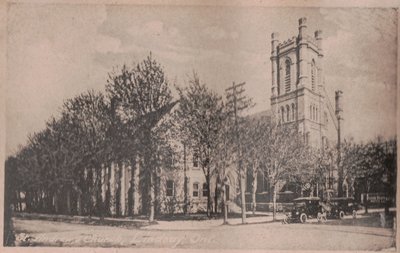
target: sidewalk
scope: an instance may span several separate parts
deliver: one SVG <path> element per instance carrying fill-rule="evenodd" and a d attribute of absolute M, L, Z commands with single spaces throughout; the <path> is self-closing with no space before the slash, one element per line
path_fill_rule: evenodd
<path fill-rule="evenodd" d="M 101 222 L 99 217 L 76 216 L 60 215 L 30 213 L 14 213 L 14 217 L 31 220 L 43 220 L 65 222 L 75 224 L 98 225 L 102 225 L 123 227 L 131 229 L 154 230 L 205 230 L 217 227 L 223 225 L 223 218 L 215 219 L 207 219 L 204 215 L 204 219 L 196 220 L 190 218 L 182 220 L 156 220 L 153 224 L 149 224 L 148 220 L 144 217 L 132 219 L 127 217 L 123 218 L 116 218 L 106 217 Z M 252 212 L 247 212 L 247 224 L 270 223 L 272 222 L 272 212 L 258 212 L 253 216 Z M 239 214 L 233 217 L 228 219 L 228 225 L 234 226 L 241 225 L 242 221 Z M 369 214 L 368 215 L 380 213 L 384 211 L 383 207 L 382 209 L 369 209 Z M 281 213 L 277 213 L 277 222 L 280 222 L 284 218 L 285 214 Z M 359 210 L 357 215 L 364 216 L 364 210 Z M 395 208 L 391 208 L 390 211 L 395 211 Z"/>
<path fill-rule="evenodd" d="M 192 220 L 170 221 L 157 221 L 157 224 L 153 224 L 148 226 L 141 227 L 142 230 L 205 230 L 217 227 L 223 225 L 223 219 L 212 219 L 210 220 L 206 220 L 198 221 Z M 266 212 L 255 213 L 261 216 L 253 217 L 246 217 L 246 224 L 253 224 L 266 223 L 273 222 L 272 213 L 264 213 Z M 228 225 L 242 225 L 242 219 L 236 217 L 234 218 L 228 218 Z M 277 221 L 275 222 L 280 222 L 284 218 L 284 214 L 281 213 L 277 213 Z"/>
<path fill-rule="evenodd" d="M 123 218 L 119 218 L 105 217 L 103 221 L 101 221 L 100 217 L 79 216 L 75 216 L 55 214 L 25 213 L 15 212 L 12 217 L 29 220 L 42 220 L 62 222 L 70 223 L 75 224 L 100 225 L 117 226 L 131 228 L 138 228 L 149 225 L 148 219 L 132 219 L 127 217 Z"/>
<path fill-rule="evenodd" d="M 205 230 L 217 227 L 223 225 L 223 219 L 211 219 L 209 220 L 176 220 L 168 221 L 158 220 L 156 224 L 141 227 L 140 229 L 145 230 L 167 230 L 171 231 L 188 230 Z M 273 222 L 272 216 L 272 212 L 255 212 L 256 217 L 247 217 L 246 219 L 248 224 L 270 223 Z M 242 224 L 241 218 L 236 216 L 235 218 L 228 218 L 228 225 L 236 226 Z M 369 209 L 369 213 L 368 216 L 374 213 L 379 213 L 384 211 L 384 209 Z M 277 224 L 284 218 L 285 214 L 283 213 L 277 213 Z M 360 210 L 356 213 L 362 217 L 365 215 L 364 210 Z M 331 225 L 342 222 L 340 220 L 330 220 L 334 223 Z M 344 219 L 346 220 L 352 220 L 353 218 L 349 216 Z M 252 212 L 247 212 L 247 215 L 252 215 Z M 391 208 L 390 211 L 395 211 L 395 208 Z"/>

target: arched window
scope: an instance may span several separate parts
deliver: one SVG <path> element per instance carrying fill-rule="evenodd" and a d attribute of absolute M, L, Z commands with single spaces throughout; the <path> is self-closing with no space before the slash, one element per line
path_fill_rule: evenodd
<path fill-rule="evenodd" d="M 286 106 L 287 115 L 286 113 L 287 121 L 288 123 L 290 120 L 290 109 L 289 105 L 286 105 Z"/>
<path fill-rule="evenodd" d="M 285 120 L 285 111 L 284 107 L 281 107 L 281 111 L 282 115 L 281 114 L 282 118 L 282 124 Z"/>
<path fill-rule="evenodd" d="M 291 63 L 289 59 L 288 58 L 285 62 L 285 92 L 289 92 L 291 88 L 290 85 L 291 87 Z"/>
<path fill-rule="evenodd" d="M 315 91 L 316 83 L 316 67 L 314 59 L 313 59 L 311 63 L 311 82 L 312 90 Z"/>
<path fill-rule="evenodd" d="M 312 109 L 312 105 L 310 105 L 310 117 L 311 121 L 313 118 Z"/>
<path fill-rule="evenodd" d="M 292 104 L 292 119 L 294 122 L 295 118 L 295 106 L 293 102 Z"/>
<path fill-rule="evenodd" d="M 316 117 L 315 119 L 317 122 L 319 117 L 318 112 L 318 108 L 316 108 Z"/>

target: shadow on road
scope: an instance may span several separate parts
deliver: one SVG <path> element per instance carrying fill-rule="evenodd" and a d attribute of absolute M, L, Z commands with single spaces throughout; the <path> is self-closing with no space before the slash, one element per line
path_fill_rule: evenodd
<path fill-rule="evenodd" d="M 393 219 L 395 215 L 394 213 L 389 214 L 391 215 L 386 216 L 384 221 L 383 222 L 382 218 L 379 213 L 375 213 L 371 214 L 359 215 L 355 220 L 351 217 L 346 217 L 346 218 L 342 220 L 338 219 L 333 219 L 329 220 L 324 224 L 329 225 L 339 225 L 350 226 L 371 227 L 378 227 L 393 228 Z"/>

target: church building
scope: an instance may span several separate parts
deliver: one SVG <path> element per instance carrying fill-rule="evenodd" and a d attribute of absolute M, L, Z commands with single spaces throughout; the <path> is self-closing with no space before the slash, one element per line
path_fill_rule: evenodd
<path fill-rule="evenodd" d="M 333 107 L 326 92 L 323 74 L 323 67 L 322 30 L 315 31 L 313 37 L 308 34 L 306 18 L 300 18 L 298 35 L 280 42 L 278 33 L 271 33 L 271 61 L 272 65 L 271 102 L 271 109 L 249 116 L 267 121 L 276 120 L 282 124 L 295 124 L 299 132 L 303 134 L 306 142 L 315 147 L 322 147 L 328 144 L 335 147 L 337 140 L 337 130 L 339 126 L 337 119 L 341 112 L 340 106 Z M 189 213 L 205 212 L 207 208 L 207 186 L 205 177 L 199 162 L 199 155 L 194 148 L 183 145 L 183 141 L 173 136 L 166 136 L 165 139 L 169 140 L 174 148 L 174 152 L 181 155 L 173 159 L 176 170 L 169 170 L 161 166 L 157 174 L 156 185 L 155 189 L 157 197 L 156 206 L 159 214 L 167 213 L 171 214 L 184 212 L 185 208 Z M 128 215 L 146 213 L 147 195 L 139 191 L 144 169 L 140 158 L 132 164 L 112 165 L 110 175 L 103 175 L 111 178 L 111 198 L 117 201 L 111 208 L 111 214 L 124 216 Z M 230 212 L 240 212 L 240 190 L 238 178 L 234 169 L 227 176 L 227 187 L 225 192 Z M 271 210 L 271 186 L 264 176 L 259 173 L 257 177 L 257 189 L 256 193 L 257 207 L 261 210 Z M 211 177 L 210 182 L 210 192 L 213 210 L 222 211 L 217 198 L 221 198 L 216 177 Z M 161 125 L 169 119 L 179 105 L 179 101 L 166 109 L 156 124 Z M 252 175 L 247 174 L 246 193 L 246 203 L 250 208 L 251 199 Z M 285 181 L 279 187 L 278 202 L 288 197 L 286 194 Z M 340 93 L 336 93 L 337 105 L 340 100 Z M 128 206 L 133 206 L 130 212 Z M 295 197 L 292 192 L 291 197 Z"/>
<path fill-rule="evenodd" d="M 320 149 L 326 145 L 336 146 L 338 138 L 339 117 L 341 117 L 340 92 L 336 92 L 336 108 L 334 108 L 325 89 L 325 85 L 323 73 L 323 63 L 324 57 L 322 43 L 322 31 L 318 30 L 309 35 L 307 28 L 307 21 L 304 17 L 299 19 L 298 35 L 283 41 L 279 41 L 279 34 L 275 32 L 271 34 L 271 73 L 272 77 L 271 90 L 271 109 L 249 116 L 267 121 L 276 120 L 281 124 L 294 124 L 303 135 L 307 144 Z M 181 162 L 181 166 L 186 163 L 185 176 L 181 175 L 166 176 L 164 184 L 166 187 L 164 200 L 173 196 L 177 197 L 178 202 L 184 201 L 183 191 L 185 182 L 190 204 L 190 212 L 206 211 L 207 186 L 204 176 L 198 165 L 196 150 L 187 149 L 187 161 Z M 258 209 L 267 210 L 271 208 L 271 192 L 270 185 L 263 175 L 258 175 L 256 196 Z M 227 197 L 230 201 L 229 205 L 230 211 L 240 212 L 239 202 L 239 184 L 237 176 L 233 172 L 228 175 L 229 180 Z M 246 203 L 250 208 L 251 198 L 252 177 L 247 173 L 246 194 Z M 210 187 L 214 208 L 214 200 L 217 189 L 217 183 L 215 178 L 211 178 Z M 285 181 L 279 187 L 281 191 L 278 195 L 278 202 L 288 197 L 285 193 Z M 337 171 L 328 176 L 336 177 Z M 165 207 L 168 201 L 160 204 Z"/>
<path fill-rule="evenodd" d="M 307 26 L 307 19 L 304 17 L 299 19 L 298 35 L 283 41 L 279 41 L 279 34 L 275 32 L 271 34 L 271 56 L 270 58 L 272 67 L 271 72 L 272 76 L 271 91 L 271 108 L 273 117 L 279 122 L 283 124 L 296 124 L 299 131 L 304 134 L 305 141 L 310 145 L 317 147 L 322 147 L 328 143 L 337 140 L 337 132 L 338 124 L 336 114 L 325 89 L 325 85 L 323 73 L 323 65 L 324 57 L 322 43 L 322 31 L 318 30 L 310 35 Z"/>

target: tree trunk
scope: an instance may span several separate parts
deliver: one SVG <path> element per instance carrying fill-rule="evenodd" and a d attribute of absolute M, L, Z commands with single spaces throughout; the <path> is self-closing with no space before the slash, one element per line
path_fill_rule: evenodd
<path fill-rule="evenodd" d="M 24 199 L 25 201 L 26 210 L 29 214 L 32 210 L 31 209 L 30 197 L 30 195 L 29 191 L 25 191 L 25 197 Z M 20 202 L 22 202 L 21 199 Z"/>
<path fill-rule="evenodd" d="M 242 224 L 245 224 L 246 222 L 246 211 L 245 194 L 245 179 L 243 175 L 244 173 L 240 173 L 240 184 L 241 202 L 241 208 L 242 220 Z"/>
<path fill-rule="evenodd" d="M 276 188 L 276 184 L 274 184 L 273 187 L 273 221 L 276 221 L 276 209 L 277 211 L 276 204 L 276 194 L 277 196 Z"/>
<path fill-rule="evenodd" d="M 153 222 L 154 221 L 155 207 L 155 180 L 154 173 L 152 172 L 150 172 L 150 204 L 149 202 L 150 206 L 149 222 Z"/>
<path fill-rule="evenodd" d="M 211 215 L 211 202 L 210 185 L 210 169 L 208 166 L 207 168 L 206 182 L 207 186 L 207 217 L 210 217 Z"/>
<path fill-rule="evenodd" d="M 77 212 L 79 216 L 85 215 L 84 214 L 84 200 L 86 192 L 86 187 L 87 187 L 85 183 L 85 170 L 80 170 L 78 171 L 79 175 L 79 181 L 77 187 Z"/>
<path fill-rule="evenodd" d="M 215 193 L 214 200 L 215 204 L 214 209 L 214 213 L 217 214 L 218 212 L 218 180 L 219 182 L 218 178 L 218 176 L 216 181 L 215 188 Z"/>
<path fill-rule="evenodd" d="M 184 161 L 184 208 L 184 214 L 187 215 L 189 210 L 189 206 L 188 202 L 189 198 L 188 193 L 188 185 L 187 168 L 187 159 L 186 148 L 186 144 L 184 144 L 183 149 L 184 147 L 184 152 L 183 157 Z"/>
<path fill-rule="evenodd" d="M 48 191 L 47 196 L 48 205 L 47 209 L 46 209 L 48 213 L 54 213 L 55 211 L 55 207 L 53 201 L 53 196 L 52 192 Z M 31 203 L 30 200 L 29 203 Z"/>
<path fill-rule="evenodd" d="M 135 185 L 135 178 L 136 166 L 135 157 L 133 160 L 132 158 L 130 163 L 131 167 L 131 171 L 130 186 L 128 193 L 128 215 L 132 217 L 134 216 L 134 195 L 135 189 L 134 191 Z"/>
<path fill-rule="evenodd" d="M 22 202 L 20 197 L 20 193 L 17 189 L 16 194 L 17 206 L 17 210 L 21 212 L 22 210 Z"/>
<path fill-rule="evenodd" d="M 222 191 L 223 199 L 223 203 L 224 219 L 224 223 L 222 224 L 228 224 L 228 214 L 227 205 L 226 190 L 226 186 L 224 183 L 223 188 L 223 193 Z"/>
<path fill-rule="evenodd" d="M 59 200 L 58 191 L 55 191 L 53 195 L 54 207 L 56 215 L 57 214 L 59 213 Z"/>
<path fill-rule="evenodd" d="M 155 178 L 154 179 L 155 181 L 154 196 L 155 194 L 154 201 L 155 216 L 158 216 L 161 212 L 160 194 L 161 184 L 161 178 L 156 172 L 155 174 Z"/>
<path fill-rule="evenodd" d="M 98 212 L 101 221 L 104 221 L 104 204 L 102 194 L 102 182 L 103 184 L 102 175 L 102 167 L 100 166 L 97 167 L 96 180 L 96 200 Z"/>
<path fill-rule="evenodd" d="M 365 213 L 368 214 L 368 192 L 367 192 L 364 199 L 365 201 Z"/>
<path fill-rule="evenodd" d="M 105 199 L 104 206 L 105 212 L 108 216 L 111 212 L 110 210 L 111 202 L 111 164 L 108 164 L 106 170 L 106 183 L 105 181 L 106 186 Z"/>
<path fill-rule="evenodd" d="M 368 214 L 368 205 L 369 203 L 368 204 L 369 199 L 368 201 L 369 188 L 370 188 L 367 179 L 365 183 L 366 188 L 365 203 L 365 213 Z"/>
<path fill-rule="evenodd" d="M 253 215 L 255 214 L 256 210 L 256 199 L 257 183 L 257 172 L 255 171 L 253 171 L 253 175 L 252 188 L 252 209 Z"/>
<path fill-rule="evenodd" d="M 89 216 L 91 216 L 93 213 L 93 204 L 92 197 L 93 179 L 93 172 L 91 168 L 89 168 L 87 174 L 87 178 L 86 182 L 88 187 L 86 188 L 88 189 L 86 193 L 86 204 Z"/>
<path fill-rule="evenodd" d="M 67 208 L 66 212 L 69 216 L 71 213 L 71 194 L 70 187 L 67 187 L 66 192 L 66 204 Z"/>
<path fill-rule="evenodd" d="M 115 205 L 116 215 L 117 217 L 121 215 L 121 181 L 122 167 L 121 163 L 117 163 L 117 168 L 116 179 L 116 188 L 115 201 Z"/>
<path fill-rule="evenodd" d="M 77 201 L 77 211 L 79 216 L 82 216 L 83 214 L 83 206 L 82 195 L 81 191 L 78 192 Z"/>
<path fill-rule="evenodd" d="M 351 196 L 354 196 L 352 197 L 356 198 L 355 191 L 355 187 L 354 186 L 355 182 L 352 178 L 350 186 L 350 190 Z"/>
<path fill-rule="evenodd" d="M 125 185 L 126 179 L 126 167 L 125 163 L 122 163 L 120 170 L 120 204 L 121 216 L 125 216 L 126 214 L 126 183 Z"/>

